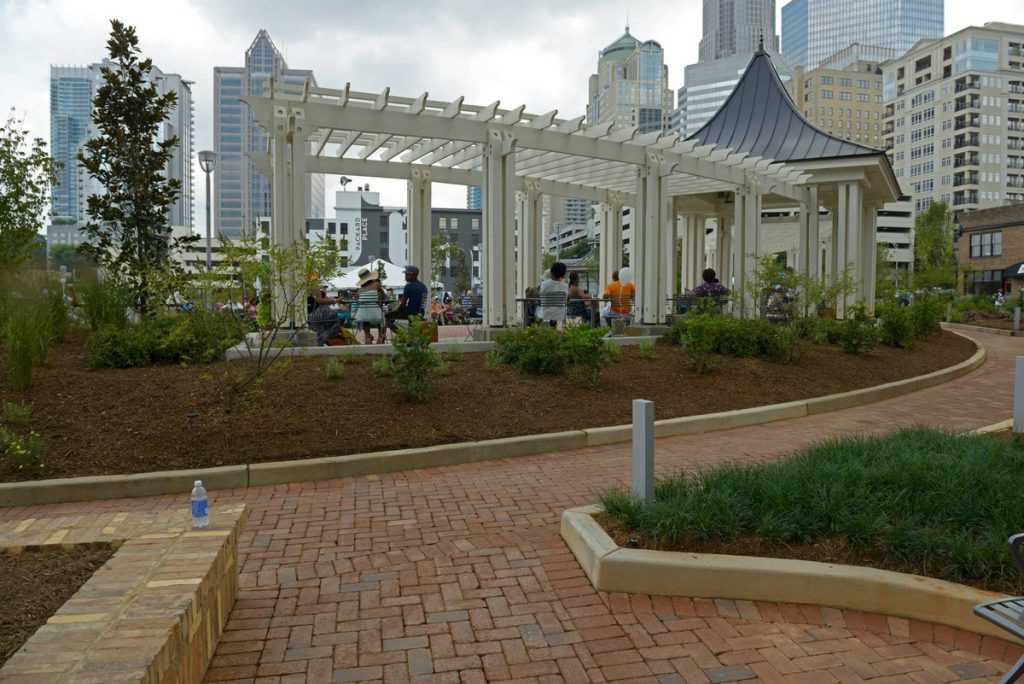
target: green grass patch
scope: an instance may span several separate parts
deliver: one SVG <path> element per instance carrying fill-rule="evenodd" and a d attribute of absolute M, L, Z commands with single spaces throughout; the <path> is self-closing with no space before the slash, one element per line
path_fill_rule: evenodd
<path fill-rule="evenodd" d="M 835 539 L 874 558 L 880 555 L 919 574 L 1016 593 L 1024 589 L 1024 582 L 1009 557 L 1006 538 L 1024 530 L 1024 508 L 1021 504 L 1021 484 L 1024 480 L 1024 451 L 1019 442 L 910 427 L 881 437 L 849 437 L 813 445 L 783 460 L 756 464 L 732 464 L 694 473 L 681 473 L 657 481 L 653 504 L 640 504 L 629 490 L 615 489 L 602 492 L 600 501 L 611 520 L 655 542 L 661 548 L 683 548 L 688 541 L 727 541 L 752 536 L 777 545 L 808 545 Z"/>

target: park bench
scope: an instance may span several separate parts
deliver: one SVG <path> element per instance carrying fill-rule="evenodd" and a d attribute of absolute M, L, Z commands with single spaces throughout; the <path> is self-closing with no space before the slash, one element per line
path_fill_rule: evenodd
<path fill-rule="evenodd" d="M 1019 639 L 1024 640 L 1024 597 L 1010 597 L 981 603 L 974 607 L 974 613 L 980 617 L 1000 627 Z M 1010 537 L 1009 542 L 1011 556 L 1023 574 L 1024 571 L 1024 533 Z M 1007 684 L 1017 681 L 1024 673 L 1024 657 L 1023 655 L 998 683 Z"/>
<path fill-rule="evenodd" d="M 702 298 L 697 295 L 692 293 L 677 293 L 668 298 L 670 306 L 669 312 L 666 316 L 666 323 L 671 326 L 676 319 L 684 316 L 697 305 L 697 301 Z M 712 313 L 717 314 L 722 314 L 726 306 L 730 301 L 727 296 L 715 297 L 715 306 Z"/>

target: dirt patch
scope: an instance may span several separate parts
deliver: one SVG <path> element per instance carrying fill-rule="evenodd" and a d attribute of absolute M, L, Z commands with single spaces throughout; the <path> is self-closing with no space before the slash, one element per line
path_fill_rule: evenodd
<path fill-rule="evenodd" d="M 113 547 L 104 546 L 78 546 L 71 548 L 50 548 L 13 554 L 0 551 L 0 605 L 5 606 L 0 613 L 0 667 L 87 581 L 114 553 Z"/>
<path fill-rule="evenodd" d="M 906 350 L 883 347 L 864 357 L 845 354 L 836 348 L 804 343 L 800 363 L 785 365 L 754 359 L 726 359 L 709 375 L 696 373 L 678 347 L 656 345 L 656 359 L 641 359 L 635 347 L 625 347 L 619 360 L 609 366 L 596 388 L 585 388 L 563 376 L 531 376 L 507 366 L 486 370 L 482 354 L 462 354 L 450 361 L 450 373 L 437 378 L 438 390 L 428 404 L 411 404 L 401 397 L 393 378 L 375 375 L 371 357 L 348 358 L 338 379 L 327 378 L 323 359 L 295 359 L 232 403 L 228 389 L 249 361 L 188 367 L 164 365 L 137 369 L 87 371 L 83 335 L 53 349 L 50 365 L 39 370 L 31 398 L 33 405 L 29 427 L 46 438 L 48 449 L 42 472 L 19 470 L 6 460 L 0 463 L 0 481 L 207 467 L 348 454 L 626 424 L 631 420 L 631 399 L 642 398 L 655 401 L 657 419 L 695 415 L 798 400 L 877 385 L 946 368 L 972 356 L 974 343 L 946 331 Z M 23 398 L 10 391 L 5 372 L 0 377 L 0 392 L 17 400 Z"/>

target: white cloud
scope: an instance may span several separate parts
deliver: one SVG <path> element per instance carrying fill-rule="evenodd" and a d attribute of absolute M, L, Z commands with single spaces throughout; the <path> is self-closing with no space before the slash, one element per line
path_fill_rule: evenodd
<path fill-rule="evenodd" d="M 250 0 L 242 5 L 232 0 L 141 2 L 135 0 L 0 0 L 0 115 L 12 106 L 24 114 L 33 134 L 49 138 L 49 64 L 86 64 L 102 59 L 111 17 L 137 27 L 143 52 L 165 71 L 179 73 L 194 83 L 197 150 L 212 146 L 212 68 L 243 64 L 244 53 L 259 29 L 266 28 L 293 68 L 313 68 L 321 85 L 336 87 L 350 81 L 355 89 L 374 91 L 390 86 L 395 94 L 417 95 L 427 89 L 434 98 L 451 99 L 464 94 L 468 102 L 485 104 L 499 98 L 507 107 L 525 104 L 531 113 L 558 109 L 563 116 L 583 114 L 589 74 L 594 70 L 598 51 L 621 34 L 628 4 L 631 32 L 639 38 L 658 40 L 665 49 L 671 88 L 680 87 L 685 65 L 695 61 L 701 32 L 700 0 L 649 0 L 643 3 L 626 3 L 621 0 L 503 0 L 378 0 L 374 2 L 327 0 Z M 946 33 L 988 21 L 1024 22 L 1022 0 L 987 0 L 982 11 L 966 0 L 946 0 Z M 404 204 L 404 184 L 370 180 L 389 204 Z M 456 188 L 439 188 L 434 202 L 461 206 L 465 196 Z M 201 175 L 197 170 L 197 207 L 203 207 Z"/>

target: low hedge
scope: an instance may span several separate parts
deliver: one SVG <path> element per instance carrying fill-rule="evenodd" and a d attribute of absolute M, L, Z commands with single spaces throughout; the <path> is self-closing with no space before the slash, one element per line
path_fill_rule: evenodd
<path fill-rule="evenodd" d="M 196 311 L 188 313 L 162 313 L 134 325 L 103 327 L 90 334 L 87 342 L 90 368 L 126 368 L 143 366 L 155 363 L 184 363 L 188 364 L 209 363 L 223 360 L 227 349 L 244 339 L 246 324 L 235 315 L 225 312 Z"/>

